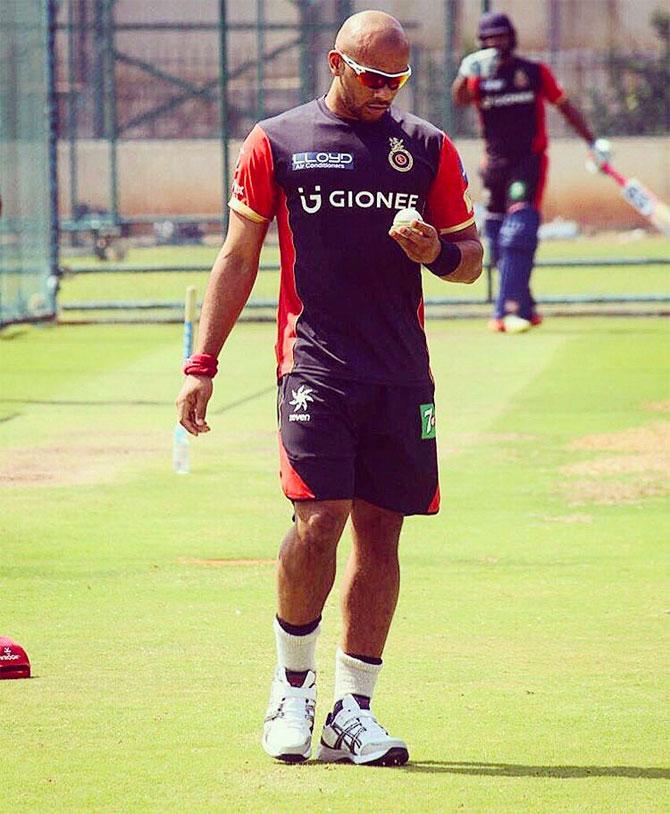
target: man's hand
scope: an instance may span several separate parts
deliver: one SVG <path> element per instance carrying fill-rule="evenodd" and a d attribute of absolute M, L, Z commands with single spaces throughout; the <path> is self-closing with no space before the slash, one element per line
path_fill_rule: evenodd
<path fill-rule="evenodd" d="M 499 59 L 498 49 L 494 48 L 487 48 L 475 52 L 466 56 L 462 61 L 457 74 L 466 77 L 480 77 L 485 79 L 490 77 L 495 71 L 497 67 Z"/>
<path fill-rule="evenodd" d="M 602 138 L 597 138 L 590 146 L 590 151 L 589 155 L 590 159 L 597 168 L 600 169 L 611 161 L 612 151 L 609 140 Z"/>
<path fill-rule="evenodd" d="M 440 254 L 441 246 L 437 230 L 429 224 L 415 219 L 408 225 L 391 227 L 389 234 L 401 247 L 409 258 L 415 262 L 423 264 L 432 263 Z"/>
<path fill-rule="evenodd" d="M 207 405 L 213 391 L 212 379 L 204 376 L 188 375 L 185 380 L 176 402 L 179 422 L 189 433 L 196 436 L 201 433 L 205 433 L 211 431 L 205 420 Z"/>

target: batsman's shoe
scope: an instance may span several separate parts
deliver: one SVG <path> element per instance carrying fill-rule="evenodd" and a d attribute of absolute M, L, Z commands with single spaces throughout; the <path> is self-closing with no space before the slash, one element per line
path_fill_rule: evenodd
<path fill-rule="evenodd" d="M 325 762 L 350 762 L 356 764 L 383 766 L 397 766 L 405 764 L 409 757 L 407 746 L 402 740 L 391 737 L 383 727 L 379 724 L 371 710 L 362 708 L 353 696 L 348 693 L 341 701 L 341 708 L 328 714 L 323 730 L 317 754 L 317 760 Z"/>
<path fill-rule="evenodd" d="M 489 329 L 493 332 L 505 332 L 505 325 L 502 319 L 496 318 L 489 321 Z"/>
<path fill-rule="evenodd" d="M 316 700 L 315 672 L 308 671 L 301 687 L 292 686 L 288 681 L 283 668 L 278 668 L 272 683 L 269 705 L 265 719 L 262 740 L 262 745 L 266 753 L 276 759 L 292 763 L 305 761 L 310 757 Z"/>
<path fill-rule="evenodd" d="M 526 332 L 531 328 L 531 324 L 530 320 L 525 319 L 515 314 L 507 314 L 503 319 L 504 327 L 504 331 L 509 334 L 514 334 Z"/>

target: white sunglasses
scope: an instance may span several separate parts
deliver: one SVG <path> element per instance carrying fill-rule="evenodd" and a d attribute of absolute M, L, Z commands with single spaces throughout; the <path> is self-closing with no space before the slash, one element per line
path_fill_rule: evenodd
<path fill-rule="evenodd" d="M 376 69 L 369 68 L 361 65 L 351 58 L 338 50 L 337 52 L 342 60 L 354 71 L 360 83 L 365 87 L 369 89 L 380 89 L 386 86 L 393 91 L 400 89 L 408 80 L 412 74 L 412 70 L 409 64 L 406 70 L 396 73 L 389 73 Z"/>

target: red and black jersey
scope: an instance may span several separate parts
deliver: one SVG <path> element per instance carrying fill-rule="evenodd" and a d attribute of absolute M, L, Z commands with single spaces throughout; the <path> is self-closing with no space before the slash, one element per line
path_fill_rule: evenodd
<path fill-rule="evenodd" d="M 386 384 L 409 384 L 427 381 L 430 377 L 423 321 L 423 305 L 420 269 L 388 235 L 396 210 L 413 206 L 442 233 L 461 230 L 475 222 L 465 173 L 456 150 L 446 135 L 425 121 L 392 108 L 375 124 L 345 120 L 332 113 L 321 98 L 258 124 L 244 142 L 235 172 L 230 208 L 243 216 L 260 223 L 277 217 L 281 262 L 277 346 L 278 378 L 289 372 L 324 373 L 342 378 Z"/>
<path fill-rule="evenodd" d="M 515 158 L 545 152 L 548 143 L 546 127 L 544 101 L 556 104 L 562 101 L 564 93 L 551 71 L 546 65 L 514 56 L 509 62 L 500 66 L 490 78 L 472 77 L 468 79 L 468 86 L 473 96 L 479 112 L 487 153 L 490 158 Z"/>

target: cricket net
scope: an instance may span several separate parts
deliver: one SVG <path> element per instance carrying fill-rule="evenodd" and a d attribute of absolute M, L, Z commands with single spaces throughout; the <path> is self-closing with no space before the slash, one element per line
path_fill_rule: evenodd
<path fill-rule="evenodd" d="M 55 287 L 57 264 L 54 169 L 51 129 L 52 72 L 50 43 L 52 27 L 50 21 L 53 11 L 52 0 L 3 0 L 0 15 L 0 195 L 2 199 L 2 212 L 0 216 L 0 324 L 48 319 L 55 315 Z"/>

